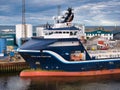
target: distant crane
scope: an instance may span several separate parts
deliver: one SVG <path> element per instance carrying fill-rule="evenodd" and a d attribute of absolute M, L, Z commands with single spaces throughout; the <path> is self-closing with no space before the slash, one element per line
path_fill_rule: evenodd
<path fill-rule="evenodd" d="M 25 13 L 26 12 L 25 7 L 25 0 L 22 0 L 22 30 L 23 34 L 21 35 L 23 35 L 22 39 L 23 37 L 22 42 L 23 44 L 26 40 L 27 36 L 26 24 Z"/>
<path fill-rule="evenodd" d="M 25 0 L 22 0 L 22 24 L 23 34 L 24 32 L 23 37 L 26 38 L 27 36 L 26 33 L 27 35 L 26 30 L 26 26 L 25 13 Z"/>

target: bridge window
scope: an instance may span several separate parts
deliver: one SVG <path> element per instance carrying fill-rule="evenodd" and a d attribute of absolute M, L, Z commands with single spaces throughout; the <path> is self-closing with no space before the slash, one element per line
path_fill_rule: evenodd
<path fill-rule="evenodd" d="M 73 35 L 73 32 L 70 32 L 70 35 Z"/>

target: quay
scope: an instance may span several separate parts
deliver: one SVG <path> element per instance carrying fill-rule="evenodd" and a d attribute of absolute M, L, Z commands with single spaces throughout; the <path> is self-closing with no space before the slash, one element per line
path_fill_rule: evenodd
<path fill-rule="evenodd" d="M 20 72 L 25 69 L 29 69 L 30 68 L 28 63 L 27 63 L 23 61 L 18 61 L 14 62 L 16 61 L 12 62 L 14 61 L 10 62 L 5 62 L 7 61 L 3 62 L 0 62 L 0 73 L 10 73 L 15 72 L 13 73 L 18 72 Z"/>

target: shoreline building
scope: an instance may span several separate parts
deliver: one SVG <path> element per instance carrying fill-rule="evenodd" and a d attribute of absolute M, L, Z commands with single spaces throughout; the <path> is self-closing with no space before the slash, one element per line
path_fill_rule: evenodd
<path fill-rule="evenodd" d="M 12 29 L 10 25 L 9 27 L 2 28 L 0 31 L 0 36 L 1 38 L 5 38 L 6 40 L 6 51 L 10 51 L 14 49 L 15 47 L 16 49 L 16 41 L 15 30 L 13 26 Z M 3 41 L 3 43 L 4 43 L 4 42 Z"/>
<path fill-rule="evenodd" d="M 4 56 L 6 53 L 7 48 L 6 45 L 7 43 L 6 38 L 1 38 L 0 36 L 0 56 Z"/>
<path fill-rule="evenodd" d="M 6 38 L 7 42 L 7 46 L 15 46 L 16 45 L 15 38 L 16 38 L 15 35 L 15 30 L 11 29 L 4 29 L 0 31 L 1 34 L 0 37 L 5 38 Z"/>
<path fill-rule="evenodd" d="M 33 28 L 31 24 L 26 24 L 24 29 L 24 25 L 20 24 L 17 24 L 16 27 L 16 43 L 18 46 L 19 48 L 22 44 L 22 39 L 25 38 L 31 38 L 33 36 L 33 32 L 32 28 Z"/>
<path fill-rule="evenodd" d="M 100 37 L 110 40 L 114 39 L 113 38 L 113 33 L 109 31 L 105 31 L 103 27 L 98 27 L 97 30 L 89 32 L 86 32 L 86 37 L 87 39 L 90 38 L 97 36 Z"/>

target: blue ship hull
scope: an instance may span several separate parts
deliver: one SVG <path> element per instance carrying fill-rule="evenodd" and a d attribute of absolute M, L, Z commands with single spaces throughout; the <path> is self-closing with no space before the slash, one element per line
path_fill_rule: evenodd
<path fill-rule="evenodd" d="M 40 64 L 40 68 L 46 70 L 54 70 L 69 71 L 75 72 L 78 71 L 84 71 L 99 70 L 112 69 L 116 69 L 120 68 L 120 59 L 111 59 L 99 60 L 95 60 L 79 61 L 75 61 L 77 62 L 71 61 L 65 61 L 60 58 L 57 57 L 57 56 L 50 54 L 49 50 L 47 53 L 47 51 L 43 53 L 39 52 L 41 51 L 37 51 L 35 52 L 25 52 L 20 53 L 26 61 L 27 62 L 30 64 L 31 68 L 32 68 L 36 69 L 37 67 L 36 61 L 37 62 L 41 63 Z"/>
<path fill-rule="evenodd" d="M 36 50 L 33 50 L 32 51 L 32 47 L 26 46 L 31 42 L 28 42 L 28 44 L 24 45 L 20 48 L 19 52 L 24 59 L 30 64 L 31 68 L 35 69 L 40 68 L 44 70 L 58 70 L 62 71 L 77 72 L 88 71 L 99 70 L 103 70 L 116 69 L 120 68 L 120 58 L 117 58 L 96 60 L 93 58 L 91 58 L 80 41 L 77 39 L 72 39 L 72 41 L 78 41 L 80 44 L 77 46 L 57 46 L 51 47 L 51 42 L 53 43 L 50 38 L 50 44 L 48 44 L 49 40 L 47 41 L 47 45 L 48 46 L 44 45 L 45 48 L 41 47 L 38 47 L 43 49 L 39 49 L 36 47 L 35 46 Z M 71 61 L 70 57 L 70 53 L 75 50 L 79 50 L 83 52 L 85 52 L 86 56 L 86 60 L 82 61 Z M 65 43 L 65 42 L 70 41 L 71 43 L 71 39 L 58 39 L 60 40 L 55 40 L 54 43 L 58 42 L 62 42 L 61 41 Z M 42 39 L 37 39 L 40 40 L 40 43 L 41 43 L 41 40 L 44 40 Z M 36 64 L 40 63 L 39 64 L 39 65 Z M 30 49 L 31 47 L 31 50 L 28 49 Z M 34 41 L 34 38 L 33 39 Z"/>
<path fill-rule="evenodd" d="M 120 73 L 120 56 L 119 58 L 115 58 L 97 59 L 95 57 L 91 57 L 87 51 L 84 47 L 80 40 L 84 39 L 85 32 L 84 31 L 84 25 L 72 25 L 71 21 L 72 21 L 74 17 L 74 13 L 72 13 L 72 8 L 68 8 L 67 13 L 63 16 L 61 18 L 57 17 L 54 18 L 56 23 L 55 25 L 51 26 L 48 24 L 43 27 L 38 28 L 39 32 L 38 31 L 40 37 L 39 38 L 35 37 L 32 38 L 21 46 L 18 50 L 18 51 L 25 60 L 29 63 L 31 68 L 35 69 L 40 68 L 43 70 L 39 72 L 36 70 L 32 72 L 25 72 L 27 73 L 22 72 L 21 75 L 22 76 L 26 76 L 33 75 L 37 76 L 41 75 L 46 76 L 46 75 L 53 76 L 61 76 L 59 75 L 65 76 L 70 74 L 71 76 L 88 75 L 99 75 L 115 73 Z M 113 70 L 115 71 L 110 71 Z M 56 73 L 54 72 L 57 71 Z"/>

